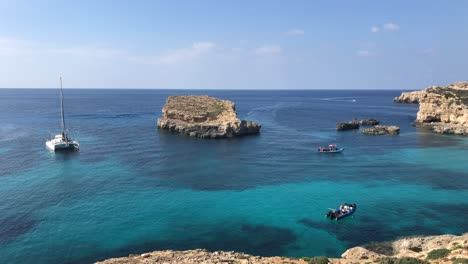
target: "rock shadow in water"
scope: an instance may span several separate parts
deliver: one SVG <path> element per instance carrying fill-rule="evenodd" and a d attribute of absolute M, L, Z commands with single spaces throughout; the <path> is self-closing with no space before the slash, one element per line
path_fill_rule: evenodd
<path fill-rule="evenodd" d="M 176 250 L 205 249 L 209 251 L 223 250 L 224 251 L 236 251 L 254 255 L 269 256 L 281 255 L 284 250 L 298 239 L 292 230 L 285 228 L 276 227 L 267 225 L 257 225 L 241 223 L 233 230 L 229 230 L 221 226 L 212 229 L 204 236 L 198 236 L 188 237 L 181 239 L 180 237 L 166 240 L 158 240 L 158 239 L 143 241 L 139 244 L 135 245 L 131 245 L 107 251 L 103 250 L 95 251 L 92 255 L 83 258 L 65 261 L 68 263 L 89 263 L 97 261 L 101 261 L 108 258 L 122 257 L 131 254 L 138 254 L 158 250 Z M 102 245 L 96 245 L 95 249 L 102 248 Z"/>
<path fill-rule="evenodd" d="M 25 234 L 33 229 L 39 222 L 34 219 L 29 215 L 19 214 L 12 216 L 6 216 L 0 217 L 0 245 L 11 242 L 19 236 Z"/>

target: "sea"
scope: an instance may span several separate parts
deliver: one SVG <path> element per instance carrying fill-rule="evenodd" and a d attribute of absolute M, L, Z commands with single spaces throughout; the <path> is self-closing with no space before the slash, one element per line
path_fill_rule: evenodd
<path fill-rule="evenodd" d="M 67 129 L 81 144 L 80 152 L 54 153 L 45 149 L 45 142 L 50 135 L 60 133 L 60 102 L 58 89 L 0 89 L 0 263 L 90 263 L 108 258 L 165 249 L 184 250 L 201 248 L 209 250 L 239 251 L 262 256 L 286 256 L 295 257 L 324 255 L 337 258 L 349 247 L 417 235 L 460 234 L 468 231 L 468 137 L 436 134 L 412 126 L 419 106 L 411 104 L 397 104 L 391 100 L 402 91 L 390 90 L 165 90 L 117 89 L 64 89 L 64 101 Z M 240 118 L 262 123 L 260 135 L 218 140 L 194 138 L 156 129 L 156 123 L 168 95 L 204 94 L 234 101 Z M 386 125 L 397 125 L 401 127 L 400 135 L 370 136 L 357 131 L 336 132 L 336 123 L 355 119 L 376 118 Z M 357 203 L 357 210 L 353 216 L 339 221 L 332 221 L 324 217 L 329 208 L 336 208 L 342 203 Z M 316 148 L 334 143 L 346 149 L 340 154 L 319 154 Z"/>

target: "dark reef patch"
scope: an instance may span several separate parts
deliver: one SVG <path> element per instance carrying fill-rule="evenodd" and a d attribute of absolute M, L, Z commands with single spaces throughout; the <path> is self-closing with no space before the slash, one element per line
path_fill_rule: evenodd
<path fill-rule="evenodd" d="M 34 228 L 38 222 L 29 215 L 19 214 L 20 215 L 8 216 L 0 216 L 0 245 L 11 241 L 15 239 L 19 236 L 28 232 Z"/>
<path fill-rule="evenodd" d="M 201 248 L 211 251 L 219 250 L 244 252 L 248 254 L 267 256 L 272 256 L 281 255 L 289 245 L 297 240 L 297 236 L 290 229 L 264 225 L 257 225 L 242 223 L 235 226 L 233 231 L 227 227 L 219 226 L 212 228 L 209 233 L 204 233 L 204 235 L 189 235 L 183 238 L 178 237 L 166 240 L 158 240 L 144 241 L 136 245 L 134 244 L 124 247 L 107 251 L 97 251 L 88 257 L 73 260 L 69 260 L 65 263 L 90 263 L 106 259 L 125 256 L 158 250 L 185 250 Z M 195 228 L 191 226 L 187 229 Z"/>

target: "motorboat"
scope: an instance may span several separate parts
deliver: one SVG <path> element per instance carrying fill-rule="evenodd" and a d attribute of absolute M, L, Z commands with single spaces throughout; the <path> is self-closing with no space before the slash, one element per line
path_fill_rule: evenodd
<path fill-rule="evenodd" d="M 347 217 L 352 215 L 356 211 L 357 205 L 355 204 L 350 204 L 346 203 L 339 206 L 341 207 L 338 209 L 329 209 L 328 214 L 327 212 L 326 217 L 331 219 L 332 220 L 340 220 Z"/>

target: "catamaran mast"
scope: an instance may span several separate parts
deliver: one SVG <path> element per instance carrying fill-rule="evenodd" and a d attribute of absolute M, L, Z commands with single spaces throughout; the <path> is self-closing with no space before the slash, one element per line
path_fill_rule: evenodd
<path fill-rule="evenodd" d="M 60 75 L 60 87 L 61 103 L 61 121 L 62 131 L 62 135 L 65 135 L 66 131 L 65 121 L 64 116 L 63 97 L 63 91 L 62 78 Z"/>

